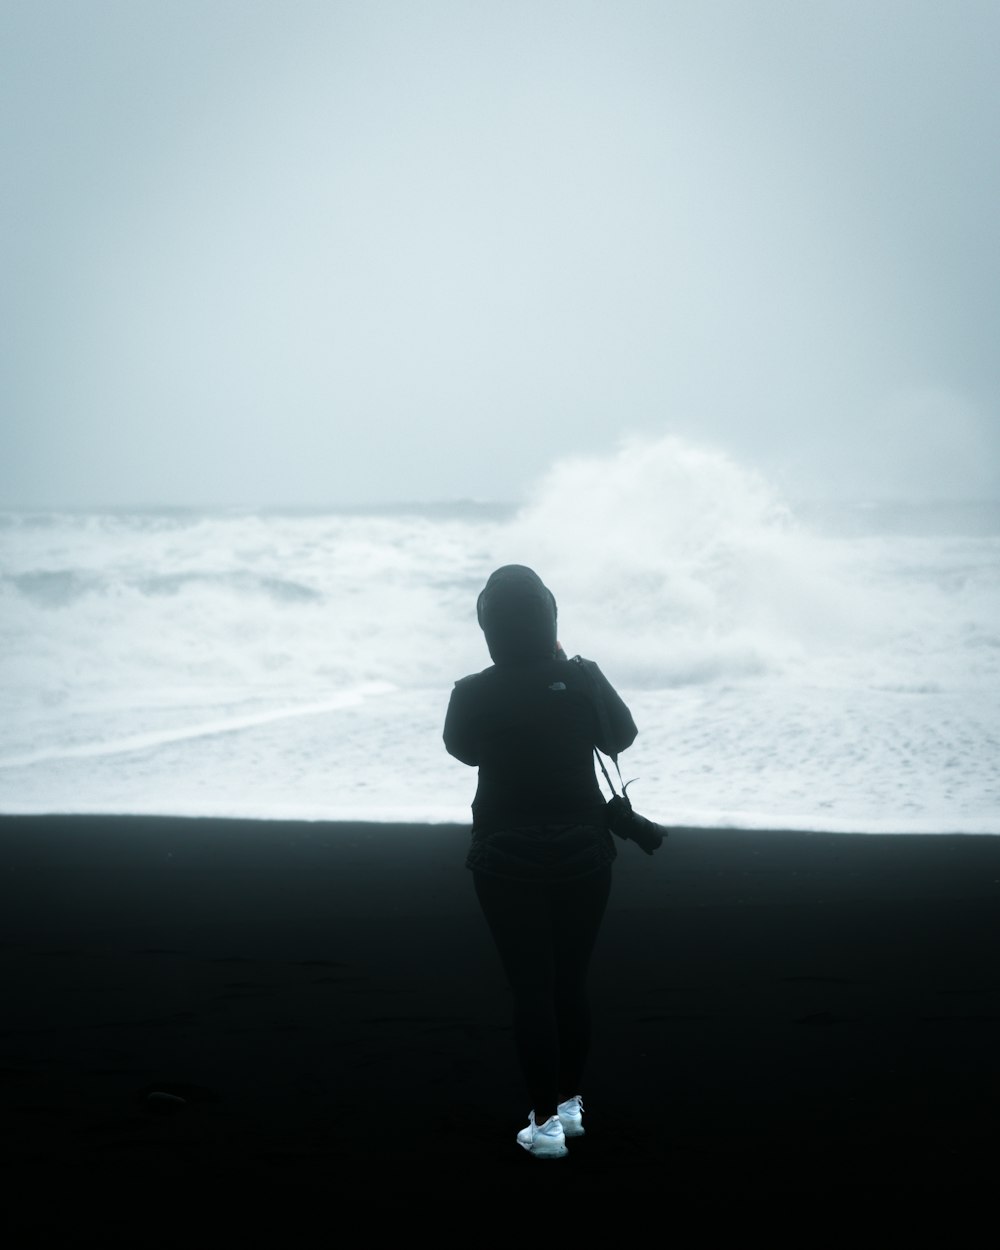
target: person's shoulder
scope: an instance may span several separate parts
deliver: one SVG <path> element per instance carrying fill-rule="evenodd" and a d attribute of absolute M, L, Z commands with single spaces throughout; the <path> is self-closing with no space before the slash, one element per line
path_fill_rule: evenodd
<path fill-rule="evenodd" d="M 455 688 L 465 691 L 472 690 L 478 685 L 490 680 L 495 671 L 495 666 L 491 666 L 477 673 L 471 674 L 456 680 L 454 684 Z"/>
<path fill-rule="evenodd" d="M 617 693 L 607 677 L 601 669 L 596 661 L 577 655 L 568 661 L 569 668 L 575 670 L 577 683 L 581 686 L 588 689 L 593 693 L 599 692 L 602 697 L 606 697 L 609 691 Z"/>

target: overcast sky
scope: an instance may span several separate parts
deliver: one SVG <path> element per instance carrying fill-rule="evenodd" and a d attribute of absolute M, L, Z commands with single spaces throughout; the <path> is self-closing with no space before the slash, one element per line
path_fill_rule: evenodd
<path fill-rule="evenodd" d="M 559 456 L 612 451 L 623 434 L 677 433 L 720 447 L 766 473 L 789 495 L 976 497 L 1000 494 L 1000 5 L 994 0 L 526 0 L 196 0 L 0 0 L 0 504 L 312 504 L 468 498 L 514 500 Z"/>

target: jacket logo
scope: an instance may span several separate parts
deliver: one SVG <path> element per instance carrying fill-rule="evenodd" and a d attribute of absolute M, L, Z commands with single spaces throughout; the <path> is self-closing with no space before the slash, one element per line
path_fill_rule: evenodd
<path fill-rule="evenodd" d="M 562 682 L 554 682 L 547 688 L 557 692 L 566 690 L 566 685 Z"/>

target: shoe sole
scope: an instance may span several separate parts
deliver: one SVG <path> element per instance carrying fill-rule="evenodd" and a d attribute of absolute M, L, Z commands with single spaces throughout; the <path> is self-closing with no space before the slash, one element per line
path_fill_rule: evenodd
<path fill-rule="evenodd" d="M 552 1159 L 566 1157 L 569 1152 L 564 1144 L 548 1143 L 523 1141 L 519 1135 L 517 1139 L 517 1144 L 534 1157 L 542 1159 Z"/>
<path fill-rule="evenodd" d="M 558 1159 L 568 1157 L 569 1151 L 565 1145 L 557 1148 L 539 1149 L 538 1147 L 526 1146 L 522 1143 L 518 1143 L 533 1157 L 540 1159 Z"/>

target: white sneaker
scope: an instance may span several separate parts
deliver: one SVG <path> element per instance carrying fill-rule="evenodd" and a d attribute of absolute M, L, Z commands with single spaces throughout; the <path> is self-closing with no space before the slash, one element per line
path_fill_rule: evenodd
<path fill-rule="evenodd" d="M 536 1125 L 534 1109 L 529 1115 L 529 1124 L 517 1134 L 517 1143 L 534 1156 L 540 1158 L 560 1158 L 568 1155 L 563 1127 L 559 1115 L 553 1115 L 541 1126 Z"/>
<path fill-rule="evenodd" d="M 583 1136 L 585 1132 L 582 1122 L 583 1103 L 581 1095 L 576 1095 L 557 1106 L 557 1114 L 564 1131 L 565 1138 Z"/>

